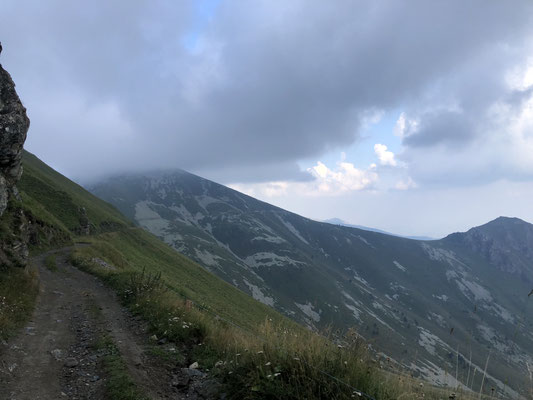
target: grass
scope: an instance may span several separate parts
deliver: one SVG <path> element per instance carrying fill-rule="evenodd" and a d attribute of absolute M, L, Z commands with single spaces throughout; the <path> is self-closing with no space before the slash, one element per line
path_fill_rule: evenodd
<path fill-rule="evenodd" d="M 86 215 L 91 224 L 91 228 L 95 233 L 110 230 L 122 229 L 132 224 L 110 205 L 90 194 L 82 188 L 50 168 L 28 152 L 24 152 L 23 157 L 24 174 L 17 185 L 20 192 L 21 201 L 11 197 L 7 209 L 0 219 L 0 338 L 7 338 L 30 316 L 36 298 L 37 288 L 35 277 L 23 271 L 25 260 L 12 250 L 23 236 L 29 247 L 30 255 L 36 255 L 48 250 L 71 244 L 74 237 L 78 232 L 84 217 L 82 209 L 86 210 Z M 57 268 L 53 259 L 47 257 L 45 264 L 51 271 Z"/>
<path fill-rule="evenodd" d="M 96 343 L 96 348 L 106 352 L 103 361 L 104 369 L 107 376 L 106 383 L 106 388 L 107 398 L 115 400 L 143 400 L 147 399 L 137 387 L 127 372 L 127 368 L 121 356 L 120 352 L 109 336 L 105 335 Z"/>
<path fill-rule="evenodd" d="M 10 268 L 0 273 L 0 339 L 6 340 L 18 331 L 30 317 L 33 311 L 36 297 L 38 293 L 37 273 L 33 270 L 27 270 L 20 268 Z"/>
<path fill-rule="evenodd" d="M 71 257 L 75 264 L 103 279 L 108 285 L 115 289 L 126 306 L 149 323 L 151 334 L 177 344 L 181 354 L 173 360 L 182 367 L 196 362 L 218 380 L 229 399 L 343 399 L 360 398 L 357 391 L 363 391 L 380 400 L 397 399 L 447 399 L 453 389 L 438 389 L 400 372 L 388 373 L 381 370 L 383 366 L 373 359 L 371 352 L 354 330 L 339 339 L 327 334 L 320 336 L 295 324 L 269 309 L 265 309 L 257 302 L 233 288 L 217 279 L 160 242 L 145 240 L 145 232 L 133 229 L 114 234 L 107 233 L 91 239 L 92 245 L 75 249 Z M 112 271 L 90 261 L 95 255 L 119 267 Z M 461 399 L 478 399 L 477 394 L 462 394 Z M 165 357 L 163 350 L 158 350 L 159 356 Z M 145 255 L 137 256 L 136 249 Z"/>
<path fill-rule="evenodd" d="M 23 156 L 23 162 L 24 172 L 21 179 L 17 185 L 19 189 L 25 196 L 24 203 L 31 207 L 32 211 L 44 221 L 66 229 L 71 232 L 77 233 L 83 216 L 81 210 L 85 208 L 86 216 L 90 222 L 92 232 L 97 233 L 119 229 L 132 224 L 112 206 L 94 196 L 78 185 L 50 168 L 31 153 L 24 151 Z"/>
<path fill-rule="evenodd" d="M 127 367 L 118 348 L 111 337 L 105 333 L 100 333 L 96 341 L 93 345 L 95 350 L 100 351 L 104 354 L 103 361 L 103 368 L 106 375 L 105 383 L 105 387 L 107 398 L 115 400 L 149 400 L 137 386 L 128 373 Z M 89 312 L 95 320 L 101 321 L 103 317 L 100 307 L 94 301 L 89 300 Z"/>
<path fill-rule="evenodd" d="M 276 323 L 284 324 L 297 327 L 296 323 L 286 318 L 271 308 L 253 299 L 246 294 L 218 278 L 176 251 L 152 235 L 139 228 L 131 228 L 116 232 L 106 233 L 90 238 L 83 238 L 92 245 L 77 248 L 73 255 L 76 260 L 91 264 L 90 260 L 94 258 L 100 258 L 114 267 L 119 271 L 141 273 L 144 269 L 154 274 L 161 273 L 172 291 L 214 311 L 219 315 L 227 318 L 250 330 L 263 323 L 266 318 L 270 318 Z"/>
<path fill-rule="evenodd" d="M 47 269 L 53 272 L 56 272 L 58 269 L 56 258 L 56 256 L 55 254 L 51 254 L 47 256 L 46 256 L 44 260 L 44 264 Z"/>
<path fill-rule="evenodd" d="M 304 329 L 289 330 L 286 326 L 272 323 L 269 319 L 256 326 L 252 334 L 193 307 L 174 292 L 167 290 L 159 275 L 134 272 L 111 272 L 88 267 L 117 290 L 124 303 L 134 312 L 149 322 L 152 332 L 161 338 L 183 345 L 188 349 L 185 365 L 197 361 L 203 370 L 211 370 L 223 385 L 223 389 L 229 398 L 239 399 L 282 398 L 287 399 L 314 398 L 349 399 L 352 394 L 352 389 L 340 385 L 318 371 L 323 368 L 345 380 L 365 389 L 385 395 L 388 387 L 379 388 L 377 368 L 370 363 L 366 346 L 354 336 L 350 346 L 343 348 L 336 347 L 329 341 Z"/>
<path fill-rule="evenodd" d="M 374 361 L 368 347 L 354 332 L 350 332 L 338 341 L 326 332 L 324 337 L 312 333 L 216 277 L 143 230 L 134 227 L 115 209 L 56 172 L 29 153 L 24 153 L 24 176 L 19 184 L 22 200 L 17 206 L 23 209 L 37 228 L 32 245 L 34 254 L 70 241 L 78 233 L 84 208 L 94 236 L 85 236 L 81 239 L 90 245 L 74 249 L 71 259 L 81 267 L 100 277 L 117 291 L 125 304 L 149 323 L 153 334 L 175 343 L 180 350 L 172 360 L 182 367 L 196 361 L 222 384 L 222 389 L 231 399 L 340 399 L 363 398 L 346 383 L 379 399 L 446 399 L 450 391 L 432 387 L 399 372 L 384 373 L 379 362 Z M 31 313 L 37 292 L 36 277 L 20 268 L 13 268 L 0 272 L 0 337 L 7 338 L 21 326 Z M 104 363 L 109 378 L 108 397 L 118 399 L 138 399 L 142 397 L 129 377 L 119 353 L 109 337 L 103 337 L 99 345 L 109 353 Z M 0 226 L 0 235 L 13 236 L 12 227 L 17 225 L 16 212 L 3 216 Z M 95 257 L 104 261 L 113 268 L 105 268 L 94 261 Z M 163 358 L 168 357 L 160 350 L 153 348 L 152 352 Z M 47 257 L 45 262 L 52 270 L 55 262 Z M 479 398 L 475 395 L 461 395 L 462 399 Z"/>

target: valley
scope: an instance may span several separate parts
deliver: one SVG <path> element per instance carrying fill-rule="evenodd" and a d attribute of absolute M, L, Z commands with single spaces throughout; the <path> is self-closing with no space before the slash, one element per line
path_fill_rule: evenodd
<path fill-rule="evenodd" d="M 114 205 L 137 223 L 223 279 L 267 305 L 319 332 L 329 326 L 344 332 L 353 326 L 379 352 L 436 384 L 456 386 L 456 379 L 469 387 L 479 387 L 486 356 L 492 354 L 488 372 L 491 384 L 512 395 L 511 387 L 528 387 L 527 367 L 532 361 L 533 338 L 527 313 L 529 292 L 533 276 L 531 255 L 533 226 L 519 219 L 501 218 L 465 233 L 457 233 L 440 240 L 419 241 L 309 220 L 183 171 L 171 171 L 151 174 L 120 176 L 92 188 L 93 193 Z"/>

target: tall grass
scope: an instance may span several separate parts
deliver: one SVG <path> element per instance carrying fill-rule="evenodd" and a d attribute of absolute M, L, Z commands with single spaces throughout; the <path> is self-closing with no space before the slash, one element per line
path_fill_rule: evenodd
<path fill-rule="evenodd" d="M 329 335 L 321 336 L 305 329 L 281 324 L 268 318 L 251 329 L 237 324 L 202 306 L 197 306 L 173 291 L 161 274 L 128 270 L 110 271 L 76 253 L 71 257 L 77 265 L 98 276 L 116 290 L 125 305 L 149 323 L 152 334 L 180 345 L 183 353 L 183 367 L 197 361 L 201 369 L 207 371 L 222 384 L 222 391 L 231 399 L 343 399 L 364 398 L 365 393 L 378 400 L 407 399 L 437 399 L 448 398 L 452 393 L 448 390 L 434 388 L 406 375 L 385 373 L 378 362 L 373 359 L 367 345 L 355 331 L 350 331 L 341 338 L 333 338 Z M 475 399 L 470 394 L 456 398 Z"/>

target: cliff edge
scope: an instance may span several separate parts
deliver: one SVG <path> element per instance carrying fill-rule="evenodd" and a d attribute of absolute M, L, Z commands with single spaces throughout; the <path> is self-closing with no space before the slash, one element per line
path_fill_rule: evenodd
<path fill-rule="evenodd" d="M 21 160 L 22 156 L 23 145 L 25 141 L 30 122 L 26 114 L 26 109 L 22 104 L 16 92 L 14 83 L 9 73 L 0 65 L 0 216 L 4 213 L 11 195 L 17 196 L 16 185 L 21 176 L 22 172 Z M 0 45 L 0 56 L 2 50 Z"/>
<path fill-rule="evenodd" d="M 22 165 L 23 145 L 25 141 L 30 122 L 25 109 L 16 92 L 14 83 L 10 75 L 0 64 L 0 240 L 0 267 L 8 265 L 25 265 L 28 255 L 28 221 L 23 211 L 20 207 L 20 201 L 16 184 L 22 176 Z M 3 48 L 0 43 L 0 56 Z"/>

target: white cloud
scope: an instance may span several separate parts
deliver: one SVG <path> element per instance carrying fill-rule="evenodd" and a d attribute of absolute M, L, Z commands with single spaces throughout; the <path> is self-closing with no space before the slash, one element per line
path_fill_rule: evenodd
<path fill-rule="evenodd" d="M 339 162 L 334 170 L 330 169 L 319 160 L 316 165 L 307 170 L 317 179 L 309 184 L 313 189 L 311 193 L 328 194 L 339 194 L 350 191 L 354 191 L 366 189 L 372 186 L 378 180 L 378 176 L 375 164 L 373 164 L 367 169 L 358 169 L 352 163 L 344 162 Z"/>
<path fill-rule="evenodd" d="M 531 57 L 521 64 L 516 66 L 508 71 L 505 77 L 506 82 L 510 89 L 519 91 L 528 89 L 529 87 L 533 86 L 533 57 Z"/>
<path fill-rule="evenodd" d="M 345 161 L 345 154 L 341 161 L 337 163 L 336 168 L 331 169 L 323 163 L 319 161 L 314 166 L 307 169 L 307 172 L 312 175 L 315 179 L 307 182 L 293 182 L 281 181 L 251 184 L 232 184 L 227 186 L 254 197 L 265 198 L 270 198 L 294 195 L 313 196 L 338 196 L 346 193 L 365 190 L 373 188 L 379 179 L 376 164 L 372 163 L 368 168 L 364 169 L 356 168 L 354 164 Z"/>
<path fill-rule="evenodd" d="M 398 190 L 407 190 L 418 187 L 417 186 L 417 185 L 413 180 L 411 177 L 407 177 L 405 180 L 401 180 L 396 183 L 395 188 Z"/>
<path fill-rule="evenodd" d="M 395 124 L 394 129 L 394 135 L 403 138 L 417 131 L 419 126 L 419 120 L 415 119 L 408 118 L 404 112 L 402 112 L 399 117 Z"/>
<path fill-rule="evenodd" d="M 375 154 L 376 154 L 379 160 L 381 165 L 390 166 L 397 166 L 397 162 L 395 158 L 394 153 L 388 150 L 387 146 L 382 144 L 375 144 L 374 147 Z"/>

